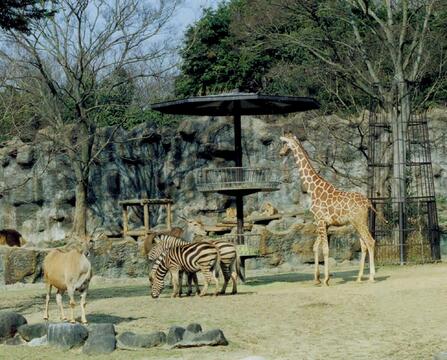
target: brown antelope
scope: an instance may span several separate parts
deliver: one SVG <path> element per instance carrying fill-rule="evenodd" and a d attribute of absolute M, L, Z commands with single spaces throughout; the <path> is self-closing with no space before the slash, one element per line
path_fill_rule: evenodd
<path fill-rule="evenodd" d="M 82 245 L 67 251 L 63 251 L 59 249 L 55 249 L 49 252 L 45 258 L 43 263 L 44 279 L 47 289 L 45 310 L 44 319 L 49 320 L 49 315 L 48 311 L 51 292 L 53 286 L 57 289 L 56 300 L 60 310 L 60 318 L 66 321 L 62 301 L 62 296 L 67 290 L 70 300 L 71 315 L 70 322 L 75 323 L 74 312 L 75 303 L 74 296 L 75 291 L 80 292 L 81 298 L 80 302 L 81 312 L 81 319 L 82 323 L 87 323 L 85 312 L 86 299 L 87 291 L 91 277 L 92 277 L 91 264 L 87 257 L 88 255 L 88 250 L 91 245 L 92 241 L 87 241 Z"/>

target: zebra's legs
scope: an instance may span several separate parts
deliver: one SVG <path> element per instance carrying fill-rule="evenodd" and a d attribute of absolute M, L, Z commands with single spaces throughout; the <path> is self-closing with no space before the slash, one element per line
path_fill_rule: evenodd
<path fill-rule="evenodd" d="M 217 277 L 215 277 L 214 273 L 208 268 L 204 268 L 203 267 L 202 272 L 204 276 L 204 284 L 201 294 L 200 292 L 200 296 L 204 296 L 207 292 L 209 282 L 213 280 L 214 280 L 215 286 L 215 291 L 214 295 L 217 296 L 218 294 L 218 281 Z"/>
<path fill-rule="evenodd" d="M 233 295 L 237 293 L 237 276 L 236 272 L 232 272 L 231 274 L 231 278 L 233 283 L 232 293 Z"/>
<path fill-rule="evenodd" d="M 187 296 L 191 296 L 192 294 L 192 284 L 194 281 L 194 284 L 196 288 L 196 293 L 199 294 L 200 294 L 200 289 L 198 283 L 197 274 L 195 273 L 188 273 L 188 277 L 187 275 L 188 281 L 188 289 Z"/>
<path fill-rule="evenodd" d="M 179 271 L 179 279 L 178 283 L 179 289 L 179 297 L 183 296 L 182 295 L 183 281 L 183 276 L 184 272 L 183 271 Z M 189 276 L 187 274 L 188 281 L 188 285 L 189 283 Z"/>
<path fill-rule="evenodd" d="M 224 279 L 224 283 L 220 292 L 220 294 L 225 294 L 228 283 L 229 280 L 231 276 L 230 274 L 231 268 L 221 263 L 221 267 Z M 234 281 L 233 283 L 233 294 L 234 292 Z"/>
<path fill-rule="evenodd" d="M 173 287 L 173 292 L 171 296 L 172 298 L 177 297 L 179 294 L 179 270 L 175 269 L 177 270 L 171 270 L 171 274 Z"/>
<path fill-rule="evenodd" d="M 197 276 L 197 273 L 193 273 L 192 275 L 192 279 L 195 285 L 196 289 L 196 294 L 200 294 L 200 289 Z"/>
<path fill-rule="evenodd" d="M 228 280 L 227 275 L 225 271 L 223 271 L 224 278 L 224 282 L 222 287 L 220 291 L 220 294 L 225 294 L 228 283 Z"/>

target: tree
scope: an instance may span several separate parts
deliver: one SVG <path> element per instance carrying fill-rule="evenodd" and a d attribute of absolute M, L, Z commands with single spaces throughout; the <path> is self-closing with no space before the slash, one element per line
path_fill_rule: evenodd
<path fill-rule="evenodd" d="M 93 149 L 95 131 L 104 114 L 104 109 L 117 111 L 121 105 L 128 105 L 128 97 L 122 98 L 115 92 L 125 86 L 132 89 L 132 83 L 144 78 L 162 74 L 174 65 L 170 63 L 172 47 L 167 33 L 169 22 L 177 6 L 177 0 L 162 0 L 153 5 L 144 4 L 137 0 L 118 0 L 111 2 L 107 0 L 60 0 L 52 3 L 51 11 L 58 10 L 56 15 L 34 25 L 29 34 L 12 31 L 4 38 L 10 49 L 2 51 L 3 60 L 18 67 L 21 73 L 32 75 L 25 79 L 21 76 L 9 79 L 9 84 L 24 86 L 29 95 L 34 97 L 34 108 L 47 123 L 51 130 L 46 132 L 50 139 L 57 146 L 66 151 L 71 160 L 76 180 L 76 201 L 74 217 L 73 232 L 82 236 L 86 234 L 89 180 L 90 167 L 103 148 Z"/>
<path fill-rule="evenodd" d="M 234 0 L 228 3 L 223 3 L 215 10 L 207 9 L 201 19 L 187 29 L 184 45 L 180 52 L 182 63 L 180 68 L 181 74 L 177 77 L 175 86 L 176 94 L 184 96 L 201 95 L 238 89 L 242 91 L 257 92 L 263 88 L 263 76 L 272 62 L 275 50 L 267 49 L 260 52 L 253 51 L 244 45 L 245 39 L 238 38 L 232 28 L 233 19 L 237 17 L 240 9 L 246 0 Z"/>
<path fill-rule="evenodd" d="M 0 27 L 6 30 L 15 30 L 25 32 L 29 32 L 29 21 L 38 20 L 53 14 L 53 12 L 47 10 L 44 6 L 45 1 L 39 0 L 2 0 L 0 3 Z"/>
<path fill-rule="evenodd" d="M 447 45 L 445 38 L 446 2 L 441 0 L 379 0 L 375 1 L 359 0 L 336 1 L 330 0 L 248 0 L 245 20 L 247 32 L 257 37 L 263 34 L 270 42 L 291 45 L 304 50 L 312 61 L 313 68 L 322 74 L 319 81 L 327 94 L 332 94 L 335 101 L 349 107 L 357 103 L 366 105 L 366 99 L 373 99 L 377 104 L 376 110 L 390 127 L 389 145 L 392 149 L 392 167 L 388 175 L 391 180 L 390 196 L 393 212 L 398 213 L 399 222 L 404 223 L 408 208 L 406 204 L 408 194 L 407 149 L 406 142 L 409 122 L 413 113 L 427 106 L 429 99 L 436 99 L 436 93 L 445 86 L 446 64 L 445 52 Z M 399 244 L 405 244 L 405 235 L 403 231 L 395 232 Z"/>

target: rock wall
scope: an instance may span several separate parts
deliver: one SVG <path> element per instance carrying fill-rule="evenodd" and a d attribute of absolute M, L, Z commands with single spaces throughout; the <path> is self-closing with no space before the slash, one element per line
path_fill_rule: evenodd
<path fill-rule="evenodd" d="M 118 130 L 113 136 L 113 142 L 109 143 L 95 160 L 91 172 L 91 186 L 88 196 L 89 207 L 88 228 L 90 233 L 118 234 L 122 226 L 121 210 L 118 200 L 147 197 L 153 198 L 168 197 L 174 200 L 174 225 L 183 225 L 177 215 L 200 219 L 209 224 L 215 223 L 225 215 L 225 209 L 234 205 L 232 198 L 214 194 L 199 193 L 195 188 L 194 170 L 205 167 L 234 166 L 230 159 L 233 146 L 233 131 L 231 118 L 187 118 L 175 127 L 158 128 L 147 124 L 142 124 L 130 131 Z M 302 261 L 310 261 L 311 252 L 310 247 L 314 234 L 309 227 L 313 221 L 308 212 L 311 198 L 301 190 L 298 172 L 291 158 L 285 160 L 279 156 L 279 137 L 286 128 L 294 131 L 314 159 L 323 157 L 336 147 L 341 158 L 336 159 L 350 175 L 366 179 L 366 161 L 360 154 L 331 141 L 331 137 L 320 126 L 320 118 L 312 118 L 308 113 L 290 117 L 242 118 L 244 166 L 273 168 L 280 171 L 283 182 L 278 192 L 253 194 L 245 198 L 245 210 L 247 214 L 259 210 L 264 202 L 271 202 L 280 212 L 304 214 L 290 217 L 263 229 L 268 231 L 268 236 L 264 237 L 266 253 L 277 254 L 269 260 L 274 265 L 296 255 Z M 2 190 L 0 201 L 0 228 L 17 229 L 31 245 L 39 247 L 48 246 L 66 237 L 71 228 L 75 201 L 73 172 L 66 154 L 54 151 L 52 144 L 46 141 L 42 130 L 33 143 L 23 143 L 19 140 L 8 141 L 0 149 L 0 186 Z M 445 127 L 447 113 L 443 108 L 431 112 L 431 135 L 434 140 L 433 159 L 436 188 L 439 198 L 441 226 L 446 222 L 445 209 L 447 201 L 447 131 Z M 366 192 L 366 185 L 359 183 L 355 186 L 349 180 L 315 164 L 325 178 L 344 189 Z M 112 128 L 104 128 L 97 133 L 95 148 L 103 147 L 112 134 Z M 165 212 L 154 206 L 151 210 L 152 227 L 165 221 Z M 135 228 L 142 225 L 142 213 L 135 210 L 130 213 L 130 222 Z M 347 244 L 347 253 L 340 259 L 353 259 L 356 247 Z M 342 123 L 341 119 L 333 117 L 333 121 Z"/>

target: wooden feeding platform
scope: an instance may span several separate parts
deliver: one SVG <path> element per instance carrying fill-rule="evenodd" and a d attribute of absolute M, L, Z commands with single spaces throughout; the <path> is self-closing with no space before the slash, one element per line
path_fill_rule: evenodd
<path fill-rule="evenodd" d="M 214 225 L 210 226 L 205 226 L 205 231 L 209 233 L 212 232 L 218 234 L 226 233 L 231 232 L 236 226 L 237 228 L 237 223 L 235 222 L 233 223 L 218 223 Z M 249 231 L 251 231 L 253 225 L 251 224 L 244 224 L 244 230 Z"/>
<path fill-rule="evenodd" d="M 255 258 L 261 256 L 260 239 L 260 234 L 246 233 L 242 235 L 236 234 L 227 234 L 223 236 L 224 239 L 235 244 L 238 251 L 238 255 L 244 260 L 250 258 Z"/>
<path fill-rule="evenodd" d="M 151 232 L 150 223 L 150 206 L 165 206 L 167 211 L 166 222 L 166 226 L 167 230 L 171 230 L 172 224 L 172 210 L 173 200 L 169 199 L 154 199 L 145 198 L 141 199 L 137 199 L 123 200 L 118 203 L 122 206 L 123 226 L 123 236 L 143 236 L 147 235 Z M 144 218 L 143 219 L 143 228 L 137 229 L 129 229 L 128 207 L 143 207 Z"/>
<path fill-rule="evenodd" d="M 196 170 L 194 174 L 197 189 L 202 192 L 216 192 L 225 195 L 233 196 L 242 195 L 247 195 L 259 192 L 267 192 L 279 190 L 280 184 L 280 177 L 278 173 L 268 168 L 224 167 L 226 168 L 205 168 Z"/>

